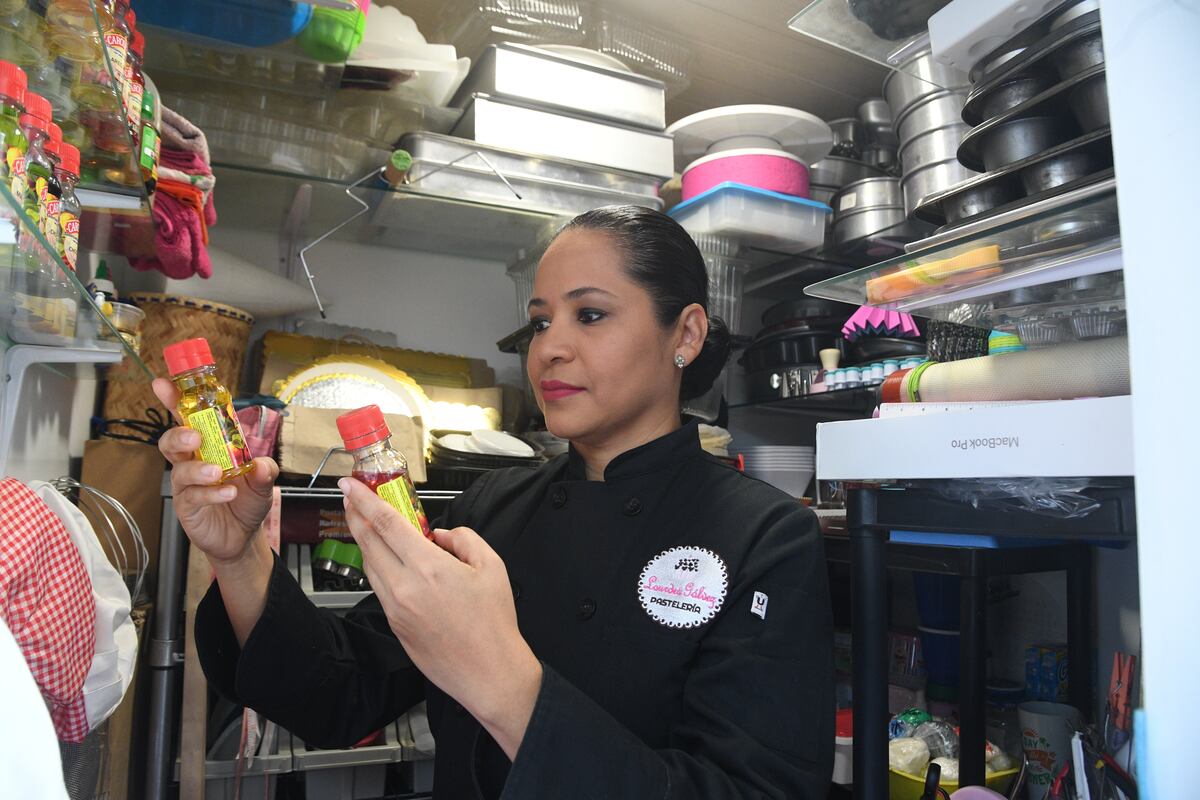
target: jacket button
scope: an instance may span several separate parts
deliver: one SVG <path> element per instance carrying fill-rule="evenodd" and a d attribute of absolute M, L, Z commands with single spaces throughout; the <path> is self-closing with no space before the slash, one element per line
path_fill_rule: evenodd
<path fill-rule="evenodd" d="M 579 620 L 586 621 L 590 619 L 594 616 L 596 609 L 596 602 L 588 597 L 581 601 L 577 611 L 577 616 Z"/>
<path fill-rule="evenodd" d="M 559 487 L 552 492 L 551 500 L 552 506 L 557 509 L 562 507 L 566 504 L 567 498 L 565 489 Z"/>
<path fill-rule="evenodd" d="M 635 516 L 641 512 L 643 505 L 639 498 L 634 497 L 626 501 L 623 508 L 623 513 L 627 516 Z"/>

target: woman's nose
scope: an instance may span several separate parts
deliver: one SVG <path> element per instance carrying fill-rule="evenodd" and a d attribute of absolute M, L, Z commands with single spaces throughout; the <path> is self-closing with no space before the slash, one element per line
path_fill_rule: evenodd
<path fill-rule="evenodd" d="M 542 364 L 549 364 L 556 361 L 569 360 L 573 353 L 568 332 L 564 331 L 562 326 L 551 324 L 540 334 L 533 339 L 531 346 L 531 352 Z"/>

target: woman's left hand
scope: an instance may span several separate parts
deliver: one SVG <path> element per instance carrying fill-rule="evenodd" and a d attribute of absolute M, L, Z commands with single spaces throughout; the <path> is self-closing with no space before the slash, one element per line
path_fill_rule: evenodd
<path fill-rule="evenodd" d="M 497 553 L 469 527 L 435 531 L 432 543 L 391 506 L 358 480 L 345 478 L 338 482 L 345 496 L 348 526 L 364 557 L 364 570 L 394 633 L 422 674 L 468 710 L 490 733 L 510 759 L 514 758 L 533 711 L 542 680 L 542 666 L 520 634 L 507 569 Z"/>

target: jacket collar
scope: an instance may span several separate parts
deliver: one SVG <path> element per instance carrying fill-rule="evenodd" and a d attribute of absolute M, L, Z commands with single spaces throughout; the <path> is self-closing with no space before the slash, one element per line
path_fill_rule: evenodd
<path fill-rule="evenodd" d="M 670 433 L 618 455 L 607 465 L 604 476 L 605 482 L 633 477 L 663 470 L 701 453 L 697 421 L 691 420 Z M 568 480 L 586 480 L 586 466 L 582 457 L 572 444 L 569 449 L 567 469 L 564 477 Z"/>

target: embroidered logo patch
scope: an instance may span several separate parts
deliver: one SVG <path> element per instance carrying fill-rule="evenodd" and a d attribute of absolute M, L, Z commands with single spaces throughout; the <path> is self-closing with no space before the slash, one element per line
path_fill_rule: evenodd
<path fill-rule="evenodd" d="M 693 628 L 710 621 L 720 609 L 726 596 L 728 581 L 727 567 L 721 558 L 710 550 L 694 547 L 676 547 L 663 552 L 651 560 L 643 570 L 639 579 L 638 594 L 642 606 L 651 617 L 661 624 L 674 628 Z"/>

